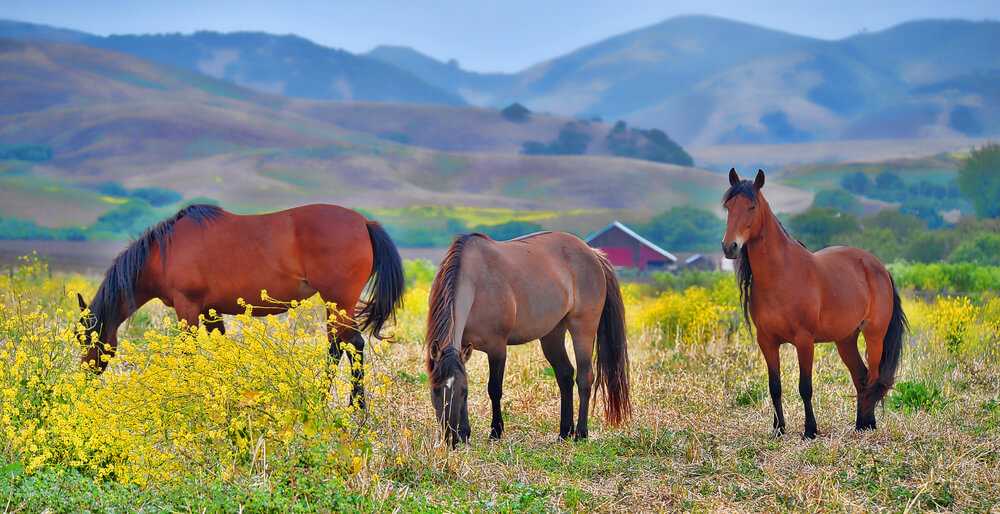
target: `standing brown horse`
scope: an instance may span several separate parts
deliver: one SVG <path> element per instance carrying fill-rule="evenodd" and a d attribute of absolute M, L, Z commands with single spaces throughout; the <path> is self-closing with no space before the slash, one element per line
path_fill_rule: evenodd
<path fill-rule="evenodd" d="M 309 205 L 264 215 L 238 216 L 211 205 L 192 205 L 148 230 L 115 258 L 89 307 L 91 314 L 81 321 L 87 330 L 85 343 L 91 341 L 91 333 L 96 331 L 100 344 L 90 344 L 82 358 L 100 374 L 116 351 L 118 326 L 146 302 L 156 298 L 176 310 L 178 318 L 193 326 L 212 308 L 220 314 L 238 314 L 245 311 L 237 302 L 238 298 L 257 299 L 264 288 L 270 296 L 282 301 L 301 300 L 319 292 L 324 301 L 335 303 L 339 309 L 353 310 L 371 277 L 371 295 L 354 318 L 342 316 L 331 310 L 328 328 L 331 355 L 339 362 L 343 350 L 338 341 L 350 344 L 355 351 L 349 352 L 354 376 L 353 401 L 364 407 L 363 376 L 364 329 L 379 337 L 384 322 L 393 317 L 402 297 L 404 283 L 401 259 L 393 242 L 380 225 L 354 211 L 333 205 Z M 276 314 L 287 310 L 280 305 L 254 309 L 256 315 Z M 206 321 L 206 327 L 226 332 L 221 317 Z M 88 309 L 81 295 L 77 294 L 81 310 Z"/>
<path fill-rule="evenodd" d="M 749 324 L 751 317 L 757 332 L 757 341 L 767 365 L 770 393 L 774 407 L 773 427 L 776 433 L 784 433 L 785 425 L 781 401 L 779 346 L 786 341 L 792 343 L 797 351 L 800 371 L 799 391 L 804 403 L 805 417 L 804 438 L 815 438 L 817 430 L 811 402 L 814 343 L 834 341 L 841 357 L 851 374 L 857 393 L 856 430 L 871 430 L 876 428 L 875 407 L 893 385 L 907 323 L 892 277 L 876 256 L 856 248 L 835 246 L 812 253 L 788 234 L 773 213 L 761 191 L 766 177 L 760 169 L 754 181 L 741 180 L 733 168 L 729 175 L 730 187 L 723 197 L 723 204 L 728 213 L 727 227 L 722 246 L 726 257 L 737 260 L 737 273 L 744 316 Z M 868 368 L 859 353 L 857 343 L 858 333 L 864 333 Z"/>
<path fill-rule="evenodd" d="M 488 390 L 492 405 L 491 439 L 499 438 L 503 431 L 501 399 L 507 347 L 540 339 L 543 353 L 554 369 L 561 396 L 560 438 L 573 436 L 573 390 L 574 370 L 565 348 L 565 331 L 571 333 L 577 366 L 576 382 L 580 400 L 575 436 L 578 440 L 588 436 L 588 412 L 591 390 L 595 379 L 592 367 L 595 339 L 597 346 L 597 387 L 604 392 L 606 420 L 616 426 L 631 416 L 623 302 L 614 269 L 605 257 L 576 237 L 566 233 L 542 232 L 499 243 L 481 234 L 459 236 L 449 249 L 432 284 L 426 341 L 427 361 L 434 408 L 445 432 L 445 439 L 453 444 L 469 441 L 470 431 L 467 406 L 468 382 L 464 364 L 474 348 L 487 354 L 490 371 Z"/>

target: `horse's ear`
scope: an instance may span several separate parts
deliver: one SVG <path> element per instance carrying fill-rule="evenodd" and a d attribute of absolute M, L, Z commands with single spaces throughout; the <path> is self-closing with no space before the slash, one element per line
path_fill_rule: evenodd
<path fill-rule="evenodd" d="M 80 293 L 77 293 L 77 297 L 80 309 L 82 311 L 87 309 L 87 305 L 84 299 Z"/>
<path fill-rule="evenodd" d="M 763 169 L 759 169 L 755 178 L 754 185 L 757 190 L 761 189 L 765 182 L 765 177 Z"/>
<path fill-rule="evenodd" d="M 731 186 L 733 186 L 737 185 L 740 181 L 739 175 L 738 174 L 735 169 L 736 168 L 731 168 L 730 172 L 729 173 L 729 181 Z"/>

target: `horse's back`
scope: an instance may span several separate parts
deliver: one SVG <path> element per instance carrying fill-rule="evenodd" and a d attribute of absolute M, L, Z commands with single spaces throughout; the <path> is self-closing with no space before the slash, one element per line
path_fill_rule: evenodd
<path fill-rule="evenodd" d="M 496 241 L 479 237 L 463 257 L 462 266 L 475 276 L 475 299 L 469 325 L 497 323 L 511 345 L 536 339 L 548 333 L 568 315 L 585 304 L 586 300 L 598 296 L 603 301 L 604 276 L 599 261 L 591 248 L 576 236 L 559 232 L 547 232 L 508 241 Z M 475 339 L 477 329 L 473 328 L 469 335 Z"/>
<path fill-rule="evenodd" d="M 238 310 L 234 302 L 239 297 L 252 301 L 257 300 L 263 288 L 273 297 L 285 300 L 310 296 L 327 285 L 349 280 L 361 284 L 351 288 L 360 291 L 372 268 L 373 256 L 365 218 L 357 212 L 336 205 L 313 204 L 265 214 L 239 215 L 224 211 L 216 218 L 204 222 L 183 218 L 177 221 L 167 254 L 167 262 L 161 279 L 165 287 L 229 311 Z"/>

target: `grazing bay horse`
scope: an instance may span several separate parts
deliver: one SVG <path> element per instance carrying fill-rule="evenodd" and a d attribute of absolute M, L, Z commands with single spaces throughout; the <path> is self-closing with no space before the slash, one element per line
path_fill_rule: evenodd
<path fill-rule="evenodd" d="M 804 438 L 815 438 L 817 430 L 812 404 L 812 376 L 814 343 L 835 341 L 840 356 L 850 372 L 857 394 L 856 431 L 876 429 L 874 409 L 894 383 L 907 323 L 893 279 L 882 263 L 873 255 L 857 248 L 834 246 L 812 253 L 789 235 L 774 214 L 761 191 L 765 180 L 763 171 L 759 170 L 754 181 L 742 180 L 733 168 L 729 174 L 730 187 L 723 197 L 723 205 L 728 213 L 727 226 L 722 245 L 726 257 L 737 260 L 737 275 L 744 319 L 755 326 L 757 341 L 767 365 L 770 395 L 774 406 L 773 429 L 777 435 L 785 432 L 785 423 L 781 401 L 779 346 L 786 341 L 793 344 L 797 352 L 799 367 L 799 391 L 804 403 L 805 417 Z M 867 364 L 861 358 L 857 344 L 859 332 L 865 335 Z"/>
<path fill-rule="evenodd" d="M 464 366 L 474 348 L 487 354 L 490 372 L 488 390 L 492 405 L 491 440 L 500 438 L 504 428 L 501 410 L 502 385 L 508 345 L 517 345 L 540 339 L 544 355 L 553 367 L 561 396 L 560 437 L 583 439 L 588 436 L 588 412 L 595 375 L 592 368 L 595 340 L 597 347 L 597 390 L 603 391 L 606 420 L 616 426 L 630 418 L 629 376 L 623 300 L 613 267 L 604 256 L 573 235 L 556 232 L 542 232 L 499 243 L 480 233 L 458 236 L 444 258 L 431 288 L 426 339 L 426 359 L 432 394 L 432 402 L 448 443 L 468 442 L 471 433 L 468 415 L 468 377 Z M 567 329 L 572 338 L 576 363 L 576 383 L 580 399 L 578 423 L 573 429 L 573 394 L 574 370 L 564 344 Z"/>
<path fill-rule="evenodd" d="M 142 305 L 155 298 L 175 309 L 178 318 L 193 326 L 213 308 L 219 314 L 243 314 L 238 298 L 257 299 L 265 288 L 269 296 L 283 302 L 305 299 L 319 292 L 324 301 L 336 303 L 337 308 L 352 314 L 367 283 L 371 280 L 370 295 L 354 316 L 343 316 L 329 308 L 327 330 L 331 356 L 339 362 L 343 349 L 340 342 L 354 346 L 349 355 L 355 377 L 351 401 L 364 407 L 363 376 L 364 329 L 377 336 L 400 304 L 404 285 L 401 257 L 384 228 L 354 211 L 337 206 L 316 204 L 263 215 L 236 215 L 212 205 L 193 205 L 180 210 L 176 215 L 150 228 L 114 259 L 89 307 L 89 315 L 81 321 L 87 331 L 79 336 L 89 343 L 95 331 L 99 344 L 90 344 L 81 360 L 100 374 L 117 348 L 117 328 Z M 288 310 L 280 304 L 254 308 L 254 315 L 276 314 Z M 205 321 L 207 328 L 226 332 L 220 316 Z M 83 297 L 77 294 L 81 310 L 88 309 Z"/>

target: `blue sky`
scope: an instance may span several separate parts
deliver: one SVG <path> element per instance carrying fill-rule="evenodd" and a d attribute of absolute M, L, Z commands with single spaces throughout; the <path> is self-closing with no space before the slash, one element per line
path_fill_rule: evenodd
<path fill-rule="evenodd" d="M 171 1 L 79 0 L 3 0 L 0 4 L 0 17 L 67 27 L 98 34 L 188 32 L 203 29 L 224 31 L 247 30 L 298 34 L 325 45 L 362 53 L 379 44 L 407 45 L 440 59 L 457 58 L 464 68 L 480 71 L 514 71 L 607 37 L 682 14 L 711 14 L 800 34 L 829 39 L 845 37 L 863 30 L 879 30 L 908 20 L 929 18 L 1000 19 L 1000 0 L 873 0 L 807 1 L 637 0 L 592 1 L 581 0 L 423 1 L 359 0 L 351 1 L 321 0 L 270 1 L 248 0 L 175 0 Z"/>

